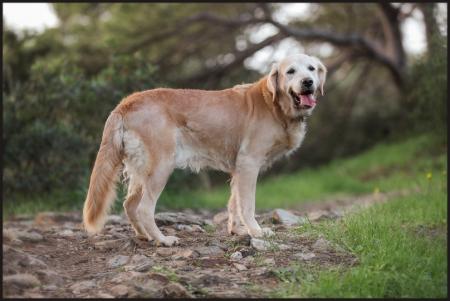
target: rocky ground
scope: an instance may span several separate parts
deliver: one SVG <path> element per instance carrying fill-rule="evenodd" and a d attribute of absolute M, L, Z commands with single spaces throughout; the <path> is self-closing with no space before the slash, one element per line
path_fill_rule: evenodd
<path fill-rule="evenodd" d="M 124 216 L 111 215 L 102 233 L 89 237 L 82 228 L 80 212 L 62 213 L 41 213 L 33 217 L 25 216 L 13 218 L 3 223 L 3 297 L 51 297 L 55 298 L 78 297 L 98 297 L 102 298 L 127 297 L 266 297 L 281 283 L 275 271 L 297 265 L 357 265 L 357 258 L 339 246 L 333 244 L 322 237 L 314 237 L 297 230 L 300 224 L 338 218 L 355 205 L 365 205 L 388 199 L 387 195 L 378 194 L 362 197 L 337 200 L 307 205 L 295 211 L 275 210 L 259 214 L 256 219 L 263 225 L 270 228 L 276 233 L 275 237 L 264 239 L 252 239 L 248 236 L 227 236 L 226 231 L 227 212 L 214 213 L 207 211 L 196 212 L 189 210 L 178 212 L 165 212 L 157 214 L 157 223 L 165 235 L 175 235 L 180 238 L 180 245 L 171 248 L 157 246 L 153 243 L 136 239 L 130 225 Z"/>

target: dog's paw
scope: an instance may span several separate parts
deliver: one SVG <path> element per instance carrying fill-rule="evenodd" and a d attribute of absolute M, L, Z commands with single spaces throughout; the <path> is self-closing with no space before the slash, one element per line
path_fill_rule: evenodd
<path fill-rule="evenodd" d="M 249 234 L 244 226 L 238 226 L 234 225 L 236 226 L 228 227 L 228 233 L 229 235 L 233 235 L 234 234 L 240 236 Z"/>
<path fill-rule="evenodd" d="M 179 244 L 179 238 L 174 236 L 166 236 L 158 242 L 158 245 L 162 245 L 167 247 L 171 247 L 171 246 Z"/>

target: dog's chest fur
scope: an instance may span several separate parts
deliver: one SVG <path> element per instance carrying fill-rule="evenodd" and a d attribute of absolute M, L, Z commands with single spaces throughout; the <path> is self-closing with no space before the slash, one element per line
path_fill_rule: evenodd
<path fill-rule="evenodd" d="M 295 122 L 290 124 L 284 129 L 279 132 L 274 139 L 273 145 L 269 148 L 265 159 L 265 163 L 262 168 L 265 169 L 269 167 L 274 162 L 282 157 L 291 155 L 294 151 L 298 149 L 304 139 L 306 132 L 306 123 L 303 121 L 299 122 Z"/>

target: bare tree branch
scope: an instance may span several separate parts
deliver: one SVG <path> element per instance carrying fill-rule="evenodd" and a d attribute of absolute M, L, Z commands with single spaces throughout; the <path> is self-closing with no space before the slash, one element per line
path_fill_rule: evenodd
<path fill-rule="evenodd" d="M 317 29 L 299 29 L 290 27 L 282 24 L 274 20 L 269 20 L 269 22 L 278 28 L 287 35 L 301 40 L 320 41 L 325 41 L 339 47 L 351 47 L 369 57 L 380 63 L 389 69 L 395 80 L 400 87 L 402 84 L 402 71 L 394 60 L 385 54 L 381 45 L 375 43 L 356 33 L 348 34 L 344 34 Z"/>
<path fill-rule="evenodd" d="M 267 38 L 261 42 L 250 46 L 242 51 L 238 51 L 233 54 L 235 58 L 232 62 L 224 65 L 218 65 L 214 67 L 204 70 L 187 78 L 180 80 L 181 83 L 187 84 L 191 82 L 202 81 L 212 77 L 220 77 L 228 71 L 236 66 L 241 64 L 244 60 L 252 55 L 259 50 L 265 47 L 273 44 L 278 42 L 287 36 L 283 33 L 279 33 L 274 35 Z"/>
<path fill-rule="evenodd" d="M 400 30 L 399 17 L 400 9 L 394 8 L 391 4 L 387 3 L 379 3 L 381 14 L 381 19 L 384 34 L 386 41 L 385 48 L 388 54 L 390 54 L 393 60 L 395 60 L 399 68 L 400 69 L 404 69 L 406 63 L 405 52 L 402 43 L 402 35 Z"/>
<path fill-rule="evenodd" d="M 170 28 L 159 33 L 148 37 L 129 47 L 122 52 L 124 53 L 128 53 L 136 51 L 149 44 L 156 43 L 171 37 L 175 34 L 179 34 L 181 30 L 182 31 L 186 29 L 191 25 L 197 22 L 207 22 L 216 24 L 221 26 L 225 26 L 231 28 L 236 28 L 242 26 L 253 24 L 260 22 L 264 22 L 266 20 L 258 20 L 250 16 L 250 14 L 246 13 L 241 14 L 238 18 L 232 19 L 224 18 L 220 16 L 214 15 L 207 12 L 201 12 L 178 22 L 173 28 Z"/>
<path fill-rule="evenodd" d="M 382 18 L 383 30 L 386 41 L 384 45 L 380 42 L 375 42 L 362 35 L 355 33 L 348 34 L 338 33 L 318 28 L 294 28 L 280 23 L 274 20 L 271 15 L 270 10 L 267 4 L 259 4 L 258 7 L 262 9 L 264 14 L 264 18 L 256 18 L 249 14 L 244 14 L 237 18 L 226 18 L 206 12 L 195 15 L 187 19 L 186 22 L 207 22 L 218 25 L 232 28 L 263 23 L 268 23 L 273 25 L 279 29 L 280 33 L 267 39 L 260 43 L 254 45 L 243 51 L 233 53 L 236 57 L 231 63 L 214 67 L 203 71 L 182 81 L 185 83 L 204 80 L 210 77 L 219 77 L 227 71 L 239 64 L 258 50 L 282 39 L 289 36 L 304 41 L 321 41 L 328 42 L 338 47 L 348 48 L 352 49 L 351 57 L 358 56 L 362 56 L 373 60 L 384 66 L 389 70 L 398 86 L 402 88 L 404 75 L 405 59 L 405 54 L 402 42 L 399 21 L 400 8 L 396 8 L 387 3 L 382 3 L 380 9 Z"/>

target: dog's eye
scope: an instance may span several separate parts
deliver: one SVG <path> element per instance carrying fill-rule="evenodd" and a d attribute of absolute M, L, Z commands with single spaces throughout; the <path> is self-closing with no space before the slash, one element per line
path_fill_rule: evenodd
<path fill-rule="evenodd" d="M 288 70 L 287 73 L 287 74 L 291 74 L 295 73 L 295 69 L 292 68 Z"/>
<path fill-rule="evenodd" d="M 310 71 L 314 71 L 315 69 L 316 68 L 310 65 L 308 68 Z"/>

